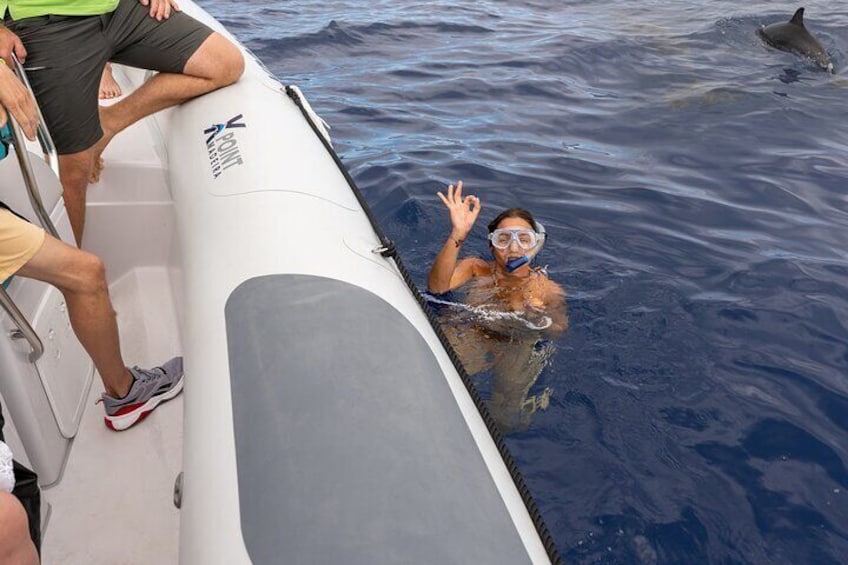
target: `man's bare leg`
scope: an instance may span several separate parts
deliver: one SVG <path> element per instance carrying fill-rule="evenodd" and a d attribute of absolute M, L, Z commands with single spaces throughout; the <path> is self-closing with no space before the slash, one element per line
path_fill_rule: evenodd
<path fill-rule="evenodd" d="M 113 105 L 100 108 L 100 121 L 104 134 L 94 147 L 91 176 L 89 180 L 96 183 L 99 178 L 101 166 L 100 156 L 107 145 L 116 134 L 141 119 L 158 111 L 181 103 L 201 95 L 236 82 L 244 71 L 244 60 L 240 51 L 235 45 L 218 33 L 214 33 L 208 37 L 188 60 L 182 74 L 168 73 L 159 73 L 125 98 Z"/>
<path fill-rule="evenodd" d="M 16 274 L 43 281 L 58 287 L 65 299 L 71 324 L 80 342 L 93 361 L 101 377 L 107 394 L 116 398 L 122 398 L 129 392 L 133 379 L 122 359 L 115 313 L 109 297 L 104 265 L 97 256 L 75 248 L 52 237 L 48 233 L 41 248 Z"/>
<path fill-rule="evenodd" d="M 76 243 L 81 246 L 84 229 L 85 219 L 86 197 L 89 178 L 91 174 L 94 154 L 94 146 L 84 151 L 72 154 L 60 155 L 58 160 L 63 191 L 63 197 Z"/>

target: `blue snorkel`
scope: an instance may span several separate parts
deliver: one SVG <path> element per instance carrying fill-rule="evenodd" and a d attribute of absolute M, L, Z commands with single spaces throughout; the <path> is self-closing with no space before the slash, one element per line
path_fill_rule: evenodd
<path fill-rule="evenodd" d="M 538 220 L 536 223 L 536 231 L 538 240 L 536 246 L 523 256 L 506 262 L 505 267 L 510 274 L 524 265 L 529 263 L 541 249 L 543 247 L 546 237 L 546 232 L 544 227 Z"/>
<path fill-rule="evenodd" d="M 509 261 L 505 265 L 507 271 L 511 273 L 513 272 L 530 261 L 530 256 L 529 258 L 527 254 L 523 256 Z"/>

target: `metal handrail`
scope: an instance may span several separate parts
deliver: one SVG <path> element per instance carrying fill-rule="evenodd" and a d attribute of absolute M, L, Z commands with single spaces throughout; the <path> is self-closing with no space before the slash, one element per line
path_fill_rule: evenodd
<path fill-rule="evenodd" d="M 52 221 L 46 211 L 44 207 L 31 164 L 28 151 L 26 147 L 23 134 L 16 120 L 9 115 L 10 128 L 12 133 L 13 143 L 23 179 L 26 186 L 30 202 L 43 228 L 52 236 L 58 239 L 61 239 Z"/>
<path fill-rule="evenodd" d="M 58 159 L 58 154 L 54 143 L 38 104 L 36 102 L 36 109 L 38 117 L 37 132 L 37 138 L 47 159 L 48 164 L 53 171 L 57 178 L 60 178 Z M 15 73 L 27 89 L 35 101 L 35 95 L 29 81 L 23 65 L 13 52 L 11 55 L 14 65 Z"/>
<path fill-rule="evenodd" d="M 29 362 L 34 363 L 40 359 L 44 352 L 44 347 L 41 340 L 33 328 L 3 287 L 0 284 L 0 304 L 14 322 L 18 329 L 10 332 L 11 339 L 27 339 L 32 350 L 28 356 Z"/>
<path fill-rule="evenodd" d="M 34 174 L 26 145 L 26 140 L 17 122 L 7 110 L 8 119 L 12 135 L 13 143 L 23 179 L 26 186 L 30 202 L 42 226 L 49 234 L 57 239 L 61 239 L 53 223 L 44 207 Z M 51 168 L 58 177 L 58 160 L 55 147 L 51 137 L 43 121 L 40 110 L 38 110 L 39 122 L 37 129 L 42 148 L 48 156 Z M 23 67 L 17 58 L 13 55 L 17 75 L 27 88 L 34 101 L 34 95 L 28 81 Z"/>
<path fill-rule="evenodd" d="M 43 204 L 31 163 L 25 137 L 19 125 L 8 110 L 5 110 L 12 135 L 12 142 L 29 198 L 31 205 L 44 229 L 53 237 L 61 239 Z M 31 363 L 38 361 L 44 353 L 44 345 L 37 333 L 4 288 L 0 284 L 0 304 L 17 328 L 9 333 L 12 339 L 26 339 L 31 348 L 28 358 Z M 50 167 L 59 179 L 58 156 L 55 146 L 43 119 L 40 109 L 35 103 L 39 121 L 37 125 L 37 137 Z M 12 54 L 15 72 L 34 100 L 34 94 L 23 67 L 18 58 Z"/>

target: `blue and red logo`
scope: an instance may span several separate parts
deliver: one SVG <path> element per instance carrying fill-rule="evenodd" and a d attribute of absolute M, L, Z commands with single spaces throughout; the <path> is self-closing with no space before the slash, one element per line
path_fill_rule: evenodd
<path fill-rule="evenodd" d="M 239 147 L 235 132 L 227 132 L 227 130 L 247 127 L 243 121 L 243 114 L 239 114 L 224 123 L 214 123 L 209 127 L 203 130 L 203 134 L 207 135 L 206 142 L 213 177 L 217 179 L 223 172 L 232 167 L 244 163 Z"/>

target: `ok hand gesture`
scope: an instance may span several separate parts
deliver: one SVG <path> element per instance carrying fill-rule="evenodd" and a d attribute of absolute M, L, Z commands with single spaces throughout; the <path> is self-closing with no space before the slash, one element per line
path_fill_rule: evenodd
<path fill-rule="evenodd" d="M 480 200 L 475 196 L 469 195 L 464 198 L 462 197 L 463 181 L 458 181 L 455 189 L 452 184 L 447 187 L 447 197 L 438 191 L 437 195 L 449 210 L 454 234 L 460 239 L 464 239 L 470 231 L 479 214 L 481 207 Z"/>

